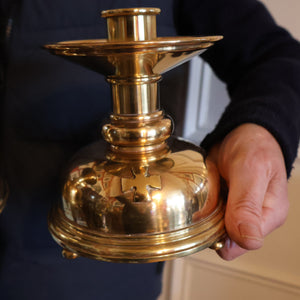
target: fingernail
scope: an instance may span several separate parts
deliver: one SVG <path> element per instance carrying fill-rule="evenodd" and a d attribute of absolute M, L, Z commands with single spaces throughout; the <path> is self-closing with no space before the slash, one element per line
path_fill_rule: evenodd
<path fill-rule="evenodd" d="M 246 223 L 241 223 L 240 225 L 239 223 L 239 228 L 240 236 L 245 239 L 250 239 L 259 241 L 263 241 L 263 239 L 260 228 L 258 228 L 258 226 L 252 224 Z"/>

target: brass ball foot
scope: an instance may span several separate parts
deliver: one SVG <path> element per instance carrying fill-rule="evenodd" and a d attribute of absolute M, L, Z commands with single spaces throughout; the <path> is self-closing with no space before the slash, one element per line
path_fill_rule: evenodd
<path fill-rule="evenodd" d="M 222 238 L 213 243 L 210 247 L 210 249 L 217 251 L 222 249 L 225 245 L 226 239 L 226 237 L 222 237 Z"/>
<path fill-rule="evenodd" d="M 66 249 L 63 249 L 62 252 L 62 256 L 67 259 L 75 259 L 79 256 L 77 254 L 73 252 Z"/>

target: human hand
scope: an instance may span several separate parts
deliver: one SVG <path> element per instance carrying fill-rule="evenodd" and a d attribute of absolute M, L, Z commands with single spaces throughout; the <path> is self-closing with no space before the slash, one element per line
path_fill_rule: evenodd
<path fill-rule="evenodd" d="M 288 213 L 289 204 L 287 194 L 287 178 L 284 160 L 280 146 L 272 135 L 264 128 L 258 125 L 248 123 L 241 125 L 228 134 L 220 144 L 214 146 L 209 153 L 208 158 L 213 161 L 216 165 L 220 174 L 226 182 L 228 187 L 228 196 L 225 217 L 225 225 L 228 236 L 225 246 L 217 252 L 224 260 L 231 260 L 243 254 L 249 250 L 259 249 L 263 244 L 263 241 L 266 236 L 284 223 Z"/>

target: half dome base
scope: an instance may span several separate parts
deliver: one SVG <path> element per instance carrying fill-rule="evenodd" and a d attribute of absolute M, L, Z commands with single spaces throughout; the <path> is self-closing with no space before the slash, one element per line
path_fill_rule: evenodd
<path fill-rule="evenodd" d="M 215 248 L 225 235 L 224 220 L 224 203 L 221 201 L 211 215 L 194 224 L 189 227 L 169 232 L 145 234 L 107 234 L 86 228 L 77 224 L 66 217 L 59 206 L 54 206 L 49 216 L 49 230 L 55 240 L 60 246 L 64 248 L 63 253 L 64 257 L 69 258 L 74 258 L 81 256 L 104 261 L 123 263 L 148 263 L 168 260 L 192 254 L 209 247 Z"/>

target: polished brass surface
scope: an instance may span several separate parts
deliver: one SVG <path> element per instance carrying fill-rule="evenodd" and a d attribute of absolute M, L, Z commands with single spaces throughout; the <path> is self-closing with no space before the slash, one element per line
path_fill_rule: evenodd
<path fill-rule="evenodd" d="M 108 80 L 111 84 L 112 90 L 114 114 L 145 114 L 154 112 L 160 109 L 157 94 L 157 85 L 163 73 L 200 54 L 217 41 L 222 38 L 218 36 L 212 37 L 183 37 L 159 38 L 149 41 L 120 41 L 116 42 L 107 40 L 86 40 L 62 42 L 52 45 L 44 46 L 53 53 L 64 57 L 107 76 Z"/>
<path fill-rule="evenodd" d="M 111 124 L 107 124 L 103 126 L 102 131 L 103 136 L 106 141 L 113 145 L 118 146 L 125 146 L 130 144 L 130 147 L 135 146 L 146 146 L 156 144 L 163 142 L 171 135 L 172 131 L 172 124 L 170 119 L 162 118 L 164 117 L 161 111 L 157 112 L 159 113 L 145 115 L 144 120 L 139 117 L 135 119 L 131 116 L 128 118 L 124 117 L 118 120 L 118 116 L 114 116 Z M 130 121 L 130 125 L 124 127 L 124 124 L 128 123 Z"/>
<path fill-rule="evenodd" d="M 148 40 L 152 40 L 156 38 L 156 15 L 160 13 L 160 9 L 156 8 L 136 8 L 132 9 L 120 9 L 103 11 L 101 16 L 107 18 L 108 40 L 113 41 L 129 41 Z"/>
<path fill-rule="evenodd" d="M 2 179 L 0 179 L 0 213 L 2 212 L 5 206 L 8 196 L 8 186 L 6 182 Z"/>
<path fill-rule="evenodd" d="M 70 253 L 113 262 L 153 262 L 187 255 L 211 246 L 224 235 L 224 207 L 219 194 L 219 179 L 217 171 L 210 162 L 204 163 L 203 156 L 194 145 L 171 137 L 168 141 L 169 153 L 162 158 L 151 162 L 133 162 L 129 159 L 126 163 L 105 159 L 106 154 L 101 143 L 95 143 L 83 151 L 73 162 L 74 169 L 69 172 L 69 178 L 64 189 L 62 206 L 55 206 L 49 218 L 50 231 L 57 242 L 68 250 L 64 257 L 73 258 Z M 84 161 L 85 153 L 89 153 L 91 159 L 78 165 L 78 161 Z"/>
<path fill-rule="evenodd" d="M 171 137 L 173 125 L 171 121 L 165 117 L 159 106 L 158 85 L 162 73 L 201 53 L 222 37 L 188 37 L 156 38 L 156 16 L 161 10 L 154 8 L 136 8 L 104 11 L 101 16 L 107 18 L 108 40 L 67 41 L 45 46 L 53 53 L 64 57 L 105 75 L 112 88 L 113 108 L 111 123 L 103 126 L 102 133 L 107 143 L 99 142 L 89 146 L 78 154 L 72 161 L 64 187 L 62 201 L 53 208 L 49 216 L 49 229 L 55 240 L 64 248 L 63 254 L 67 259 L 82 256 L 113 262 L 153 262 L 187 255 L 208 247 L 220 248 L 223 244 L 221 240 L 224 236 L 224 205 L 220 193 L 219 175 L 213 164 L 204 160 L 201 148 L 182 140 Z"/>
<path fill-rule="evenodd" d="M 226 240 L 226 236 L 224 235 L 225 236 L 221 238 L 213 243 L 210 247 L 212 249 L 217 251 L 221 249 L 225 246 Z"/>
<path fill-rule="evenodd" d="M 62 256 L 67 259 L 74 259 L 78 257 L 79 256 L 75 253 L 65 249 L 62 251 Z"/>

